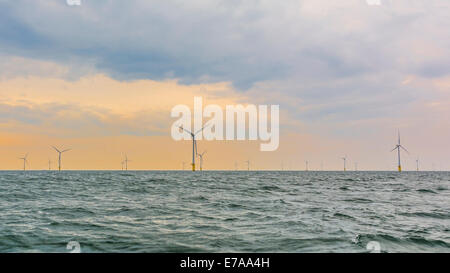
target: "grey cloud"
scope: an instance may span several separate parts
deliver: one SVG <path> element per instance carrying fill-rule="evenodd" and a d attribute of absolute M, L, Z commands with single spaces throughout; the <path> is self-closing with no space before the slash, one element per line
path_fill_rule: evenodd
<path fill-rule="evenodd" d="M 450 27 L 450 3 L 445 0 L 411 0 L 383 1 L 383 6 L 369 7 L 364 0 L 334 1 L 315 0 L 259 1 L 180 1 L 103 1 L 83 0 L 81 7 L 68 7 L 64 0 L 0 1 L 0 49 L 6 54 L 49 60 L 68 65 L 80 75 L 93 70 L 80 68 L 86 64 L 119 80 L 179 78 L 182 83 L 229 81 L 239 90 L 254 94 L 257 99 L 275 90 L 283 96 L 299 98 L 303 104 L 285 106 L 294 117 L 311 122 L 335 119 L 357 119 L 401 115 L 410 103 L 425 96 L 431 96 L 429 91 L 399 84 L 410 74 L 428 78 L 445 76 L 450 74 L 450 37 L 447 32 Z M 301 107 L 317 105 L 306 110 Z"/>
<path fill-rule="evenodd" d="M 416 71 L 427 67 L 413 61 L 414 55 L 406 43 L 415 39 L 424 40 L 441 39 L 435 44 L 442 48 L 448 44 L 448 38 L 426 30 L 441 21 L 448 24 L 449 20 L 441 16 L 439 1 L 428 1 L 426 12 L 414 1 L 400 1 L 382 8 L 368 7 L 363 0 L 340 5 L 334 4 L 324 16 L 313 16 L 301 7 L 309 1 L 188 1 L 127 1 L 84 1 L 80 7 L 68 7 L 64 1 L 19 1 L 1 1 L 1 49 L 16 54 L 56 60 L 63 63 L 75 58 L 94 63 L 98 69 L 122 80 L 143 78 L 162 79 L 169 75 L 180 79 L 186 83 L 206 81 L 232 81 L 238 88 L 246 89 L 256 82 L 291 77 L 313 77 L 317 78 L 340 77 L 389 69 L 408 71 L 414 65 Z M 447 54 L 441 58 L 442 63 L 450 59 Z M 449 72 L 441 69 L 440 73 Z"/>

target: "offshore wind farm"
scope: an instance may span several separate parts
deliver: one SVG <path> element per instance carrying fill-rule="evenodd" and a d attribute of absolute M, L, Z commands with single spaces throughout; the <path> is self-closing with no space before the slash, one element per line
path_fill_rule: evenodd
<path fill-rule="evenodd" d="M 450 44 L 450 1 L 364 0 L 340 1 L 312 0 L 274 1 L 215 0 L 179 1 L 94 1 L 88 0 L 0 1 L 0 252 L 192 252 L 201 253 L 342 252 L 450 252 L 449 208 L 450 200 Z"/>
<path fill-rule="evenodd" d="M 70 166 L 62 167 L 62 154 L 72 150 L 49 147 L 57 152 L 57 170 L 51 170 L 52 159 L 48 159 L 48 170 L 31 170 L 27 154 L 19 158 L 23 164 L 18 171 L 0 171 L 1 209 L 8 212 L 3 219 L 8 223 L 16 213 L 24 213 L 29 225 L 47 227 L 35 231 L 31 237 L 22 235 L 14 240 L 10 240 L 13 224 L 0 231 L 0 252 L 61 252 L 63 246 L 55 242 L 60 240 L 80 242 L 85 252 L 167 252 L 238 252 L 250 249 L 260 251 L 305 252 L 367 252 L 366 245 L 375 240 L 381 244 L 384 252 L 447 252 L 450 248 L 450 242 L 444 237 L 447 232 L 442 224 L 447 213 L 442 205 L 449 196 L 450 172 L 419 171 L 419 159 L 413 159 L 417 169 L 406 170 L 402 168 L 400 149 L 405 151 L 398 131 L 395 157 L 386 148 L 386 156 L 397 163 L 397 168 L 383 171 L 366 171 L 358 169 L 358 162 L 354 161 L 354 171 L 347 169 L 350 156 L 336 157 L 342 164 L 342 170 L 324 170 L 324 160 L 314 169 L 310 160 L 304 160 L 304 168 L 285 169 L 283 160 L 278 170 L 259 170 L 254 160 L 243 160 L 239 169 L 238 161 L 234 161 L 230 170 L 217 170 L 205 169 L 204 161 L 207 150 L 201 147 L 196 138 L 207 126 L 195 133 L 180 127 L 191 139 L 182 145 L 190 145 L 192 153 L 178 154 L 180 158 L 192 158 L 191 169 L 185 170 L 186 162 L 182 161 L 180 170 L 134 170 L 129 168 L 131 161 L 126 153 L 117 159 L 121 164 L 120 170 L 70 170 Z M 260 231 L 252 236 L 258 237 L 260 232 L 274 235 L 284 230 L 283 244 L 269 236 L 262 236 L 257 243 L 251 243 L 243 237 L 240 243 L 216 244 L 218 238 L 230 238 L 249 231 L 247 224 Z M 196 238 L 175 232 L 171 235 L 162 236 L 155 230 L 164 229 L 178 229 L 184 226 L 189 226 Z M 128 215 L 122 220 L 114 220 L 115 233 L 102 227 L 113 223 L 108 220 L 102 220 L 108 213 Z M 369 213 L 376 222 L 383 221 L 382 233 L 365 219 Z M 290 212 L 305 211 L 290 221 L 284 216 L 272 216 L 268 219 L 262 220 L 269 215 L 283 215 Z M 419 228 L 425 230 L 431 225 L 434 230 L 434 238 L 414 232 Z M 65 223 L 63 229 L 58 228 L 67 213 L 77 224 Z M 423 202 L 433 211 L 425 216 L 418 208 Z M 198 212 L 202 217 L 189 218 L 180 209 Z M 83 196 L 71 196 L 69 192 L 83 189 Z M 297 243 L 297 236 L 309 236 L 308 241 Z M 32 197 L 40 206 L 33 206 L 25 201 Z M 116 242 L 112 245 L 100 239 L 107 236 Z M 137 216 L 148 220 L 135 222 Z M 315 225 L 316 231 L 309 230 L 309 225 Z M 395 203 L 389 201 L 390 196 L 395 196 Z M 151 247 L 146 243 L 150 237 L 152 242 Z M 329 233 L 324 242 L 323 233 Z M 183 220 L 166 220 L 175 217 Z M 207 151 L 213 156 L 214 151 Z"/>
<path fill-rule="evenodd" d="M 180 126 L 179 128 L 190 136 L 192 148 L 191 160 L 191 171 L 203 171 L 203 157 L 207 151 L 205 150 L 199 154 L 198 150 L 198 146 L 196 137 L 209 125 L 205 124 L 201 129 L 194 133 Z M 397 143 L 391 152 L 396 151 L 396 166 L 391 169 L 382 169 L 377 171 L 393 171 L 395 170 L 399 172 L 406 171 L 420 171 L 419 166 L 419 156 L 416 159 L 408 158 L 414 161 L 414 165 L 407 169 L 402 168 L 401 150 L 406 151 L 406 155 L 410 155 L 409 151 L 401 144 L 400 132 L 398 129 L 397 138 Z M 41 170 L 43 169 L 33 167 L 28 160 L 28 152 L 22 157 L 18 157 L 23 162 L 19 169 L 24 171 L 27 170 Z M 62 154 L 73 149 L 67 149 L 61 150 L 54 146 L 50 146 L 57 152 L 57 170 L 61 172 L 62 160 Z M 304 167 L 303 169 L 299 163 L 297 167 L 290 167 L 290 171 L 310 171 L 310 160 L 304 160 Z M 120 170 L 128 170 L 128 163 L 133 161 L 129 160 L 128 154 L 124 154 L 121 162 L 121 166 Z M 280 168 L 259 168 L 256 166 L 253 167 L 254 170 L 268 171 L 272 170 L 281 171 L 285 170 L 284 164 L 282 159 Z M 239 163 L 236 160 L 233 165 L 225 168 L 214 168 L 209 170 L 221 170 L 219 171 L 233 170 L 237 171 Z M 341 171 L 348 171 L 348 163 L 349 159 L 347 155 L 340 157 L 343 165 Z M 339 169 L 324 169 L 324 161 L 322 160 L 315 171 L 339 171 Z M 243 163 L 247 168 L 242 170 L 250 171 L 251 164 L 250 160 L 244 160 Z M 434 162 L 430 164 L 429 168 L 423 171 L 436 171 L 435 164 Z M 48 170 L 52 170 L 51 166 L 52 162 L 51 158 L 48 158 L 47 164 Z M 185 170 L 186 162 L 182 160 L 181 165 L 181 170 Z M 354 171 L 358 171 L 358 162 L 354 161 Z M 149 164 L 149 168 L 139 170 L 162 170 L 160 169 L 153 169 Z M 86 170 L 100 170 L 101 168 L 91 167 Z M 365 171 L 375 171 L 376 169 L 368 167 Z M 69 166 L 68 170 L 82 170 L 84 169 L 70 168 Z M 199 165 L 195 164 L 197 157 L 199 161 Z M 165 170 L 179 170 L 178 168 L 170 169 Z M 442 168 L 438 171 L 445 171 L 447 170 Z M 390 157 L 386 152 L 386 158 Z M 273 165 L 276 165 L 275 161 Z"/>

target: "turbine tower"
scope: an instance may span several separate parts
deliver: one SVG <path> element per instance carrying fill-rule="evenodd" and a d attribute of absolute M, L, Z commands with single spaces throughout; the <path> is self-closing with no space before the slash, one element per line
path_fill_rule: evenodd
<path fill-rule="evenodd" d="M 125 169 L 127 172 L 128 168 L 128 162 L 130 162 L 132 161 L 128 159 L 127 155 L 125 155 L 125 160 L 123 162 L 125 165 Z"/>
<path fill-rule="evenodd" d="M 416 161 L 416 171 L 419 171 L 419 158 L 417 158 Z"/>
<path fill-rule="evenodd" d="M 344 166 L 344 171 L 346 171 L 346 165 L 347 155 L 345 155 L 345 157 L 340 158 L 343 160 Z"/>
<path fill-rule="evenodd" d="M 402 171 L 401 164 L 401 156 L 400 149 L 402 149 L 408 153 L 410 153 L 401 145 L 400 138 L 400 132 L 398 132 L 398 143 L 395 147 L 395 148 L 391 150 L 391 152 L 397 149 L 398 155 L 398 172 L 401 172 Z"/>
<path fill-rule="evenodd" d="M 309 163 L 306 159 L 305 163 L 306 165 L 306 169 L 304 170 L 308 171 L 308 163 Z"/>
<path fill-rule="evenodd" d="M 49 158 L 48 160 L 48 164 L 49 172 L 51 169 L 51 164 L 52 162 Z"/>
<path fill-rule="evenodd" d="M 58 153 L 58 171 L 61 171 L 61 154 L 65 152 L 72 150 L 70 149 L 63 150 L 61 151 L 54 146 L 52 146 Z"/>
<path fill-rule="evenodd" d="M 247 168 L 249 172 L 250 168 L 250 160 L 248 160 L 244 162 L 247 163 Z"/>
<path fill-rule="evenodd" d="M 18 159 L 24 160 L 23 161 L 23 171 L 27 170 L 26 169 L 26 164 L 28 164 L 27 158 L 28 154 L 28 153 L 23 157 Z"/>
<path fill-rule="evenodd" d="M 200 171 L 202 171 L 203 161 L 203 157 L 206 152 L 205 150 L 203 153 L 199 154 L 196 155 L 200 158 Z"/>
<path fill-rule="evenodd" d="M 191 136 L 192 140 L 192 164 L 191 162 L 192 167 L 192 171 L 195 171 L 195 157 L 197 154 L 197 146 L 195 136 L 199 133 L 203 131 L 207 126 L 206 124 L 205 126 L 201 128 L 201 129 L 194 133 L 186 129 L 181 126 L 179 126 L 180 129 L 186 132 Z"/>

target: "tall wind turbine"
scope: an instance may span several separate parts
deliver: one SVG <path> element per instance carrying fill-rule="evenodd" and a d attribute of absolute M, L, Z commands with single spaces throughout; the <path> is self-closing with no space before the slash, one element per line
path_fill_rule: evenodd
<path fill-rule="evenodd" d="M 248 160 L 244 162 L 247 163 L 247 168 L 249 172 L 250 168 L 250 160 Z"/>
<path fill-rule="evenodd" d="M 305 163 L 306 165 L 306 169 L 304 170 L 308 171 L 308 163 L 309 163 L 306 159 Z"/>
<path fill-rule="evenodd" d="M 398 155 L 398 172 L 401 172 L 402 171 L 401 164 L 401 156 L 400 149 L 402 149 L 408 153 L 410 153 L 401 145 L 400 138 L 400 132 L 398 132 L 398 143 L 395 147 L 395 148 L 391 150 L 391 152 L 397 149 Z"/>
<path fill-rule="evenodd" d="M 23 171 L 27 170 L 26 169 L 26 164 L 28 164 L 27 158 L 28 154 L 28 153 L 23 157 L 18 159 L 24 160 L 23 161 Z"/>
<path fill-rule="evenodd" d="M 54 146 L 52 146 L 58 153 L 58 171 L 61 171 L 61 154 L 65 152 L 69 151 L 72 149 L 68 149 L 62 150 L 62 151 L 58 149 Z"/>
<path fill-rule="evenodd" d="M 345 155 L 345 157 L 340 158 L 343 160 L 344 166 L 344 171 L 346 171 L 346 165 L 347 155 Z"/>
<path fill-rule="evenodd" d="M 123 161 L 121 161 L 121 166 L 122 172 L 124 170 L 124 166 L 125 162 Z"/>
<path fill-rule="evenodd" d="M 419 171 L 419 158 L 417 158 L 416 161 L 416 171 Z"/>
<path fill-rule="evenodd" d="M 192 164 L 191 162 L 192 167 L 192 171 L 195 171 L 195 159 L 197 152 L 197 146 L 195 136 L 199 133 L 203 131 L 207 126 L 206 124 L 205 126 L 201 128 L 201 129 L 194 133 L 186 129 L 181 126 L 179 126 L 180 129 L 186 132 L 191 135 L 192 141 Z"/>
<path fill-rule="evenodd" d="M 199 154 L 196 155 L 200 158 L 200 171 L 202 171 L 203 159 L 203 157 L 206 152 L 205 150 L 203 153 Z"/>

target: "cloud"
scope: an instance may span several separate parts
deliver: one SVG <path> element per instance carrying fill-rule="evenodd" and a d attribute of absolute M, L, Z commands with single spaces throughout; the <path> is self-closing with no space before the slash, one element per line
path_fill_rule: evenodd
<path fill-rule="evenodd" d="M 202 96 L 207 104 L 217 104 L 223 106 L 227 104 L 235 104 L 241 101 L 245 101 L 246 97 L 234 90 L 229 83 L 221 83 L 198 85 L 183 85 L 174 80 L 161 82 L 149 80 L 145 80 L 122 82 L 103 75 L 93 75 L 81 78 L 75 81 L 70 81 L 58 78 L 31 76 L 17 76 L 6 79 L 0 80 L 0 128 L 6 132 L 18 132 L 34 134 L 42 134 L 58 136 L 105 136 L 128 135 L 169 135 L 171 125 L 174 120 L 170 117 L 170 111 L 174 106 L 179 104 L 192 105 L 194 96 Z M 31 61 L 29 66 L 40 65 L 53 67 L 49 64 Z"/>
<path fill-rule="evenodd" d="M 287 78 L 314 78 L 318 80 L 351 76 L 388 70 L 442 75 L 448 73 L 449 53 L 447 49 L 449 44 L 444 25 L 448 25 L 450 19 L 443 10 L 450 10 L 449 5 L 440 1 L 396 1 L 380 7 L 368 6 L 365 1 L 281 1 L 190 1 L 188 6 L 184 1 L 84 1 L 80 7 L 67 6 L 64 1 L 18 1 L 0 1 L 2 22 L 0 30 L 2 49 L 17 55 L 38 57 L 59 62 L 91 63 L 99 70 L 121 80 L 178 78 L 184 83 L 230 81 L 240 89 L 247 89 L 257 82 L 268 80 L 281 80 Z"/>

